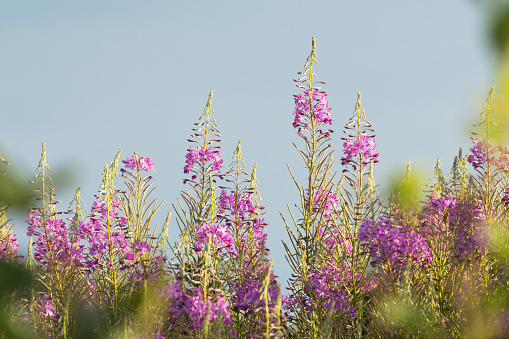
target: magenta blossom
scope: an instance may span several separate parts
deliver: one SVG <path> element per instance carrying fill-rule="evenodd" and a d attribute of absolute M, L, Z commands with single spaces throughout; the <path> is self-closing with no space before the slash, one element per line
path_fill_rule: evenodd
<path fill-rule="evenodd" d="M 150 158 L 138 157 L 138 158 L 135 156 L 128 158 L 125 160 L 123 160 L 125 167 L 129 169 L 133 169 L 137 168 L 138 170 L 142 170 L 146 172 L 148 172 L 153 169 L 153 164 L 151 159 Z"/>
<path fill-rule="evenodd" d="M 227 225 L 222 224 L 214 225 L 209 223 L 205 223 L 197 226 L 197 230 L 195 231 L 196 239 L 196 248 L 197 252 L 203 251 L 203 247 L 207 245 L 210 237 L 212 241 L 212 245 L 218 248 L 220 252 L 224 247 L 229 251 L 233 251 L 233 240 L 229 234 Z"/>
<path fill-rule="evenodd" d="M 432 254 L 429 248 L 425 237 L 419 233 L 417 229 L 404 225 L 398 225 L 389 219 L 381 219 L 375 224 L 369 220 L 364 221 L 359 230 L 359 238 L 364 246 L 368 247 L 372 260 L 371 264 L 375 267 L 381 264 L 389 264 L 394 271 L 399 272 L 405 267 L 407 259 L 408 258 L 424 266 L 428 264 L 432 259 Z"/>
<path fill-rule="evenodd" d="M 220 157 L 221 153 L 220 150 L 211 148 L 195 150 L 193 146 L 190 146 L 186 155 L 186 164 L 184 167 L 184 173 L 188 174 L 196 163 L 206 164 L 207 162 L 212 161 L 212 170 L 215 175 L 220 175 L 220 170 L 222 166 L 223 161 Z"/>
<path fill-rule="evenodd" d="M 341 158 L 342 165 L 353 164 L 354 168 L 356 163 L 354 159 L 360 156 L 362 164 L 367 165 L 372 161 L 375 163 L 379 162 L 378 158 L 379 154 L 376 150 L 375 140 L 373 136 L 368 136 L 362 135 L 357 139 L 346 139 L 343 145 L 343 152 L 346 156 Z"/>
<path fill-rule="evenodd" d="M 9 258 L 11 258 L 18 255 L 19 248 L 18 241 L 16 238 L 16 235 L 12 234 L 8 232 L 1 238 L 0 239 L 0 262 L 5 262 L 9 260 Z"/>
<path fill-rule="evenodd" d="M 29 211 L 27 222 L 29 225 L 27 235 L 37 237 L 33 244 L 35 246 L 34 259 L 40 263 L 46 265 L 50 265 L 60 263 L 68 264 L 71 260 L 78 265 L 83 258 L 82 253 L 85 246 L 80 244 L 82 238 L 82 234 L 79 230 L 72 234 L 62 219 L 55 217 L 46 219 L 44 223 L 41 222 L 40 210 L 37 209 Z"/>
<path fill-rule="evenodd" d="M 330 116 L 331 112 L 327 99 L 327 93 L 319 92 L 317 88 L 313 88 L 310 93 L 307 89 L 304 92 L 294 96 L 295 103 L 294 120 L 293 124 L 294 128 L 305 129 L 309 127 L 309 122 L 314 118 L 316 122 L 328 125 L 332 124 L 332 120 Z"/>
<path fill-rule="evenodd" d="M 470 149 L 471 153 L 468 157 L 468 162 L 472 164 L 476 168 L 480 167 L 484 164 L 488 162 L 500 168 L 508 169 L 507 168 L 509 165 L 509 145 L 502 147 L 501 141 L 493 142 L 489 142 L 485 140 L 472 139 L 473 145 Z"/>
<path fill-rule="evenodd" d="M 231 322 L 230 310 L 227 302 L 219 293 L 213 298 L 209 297 L 205 298 L 200 287 L 182 289 L 179 281 L 161 286 L 158 290 L 161 299 L 167 307 L 168 317 L 169 322 L 165 329 L 170 329 L 174 326 L 179 326 L 180 323 L 186 323 L 186 328 L 192 330 L 201 328 L 208 314 L 208 323 L 216 323 L 221 317 L 225 325 L 229 325 Z"/>
<path fill-rule="evenodd" d="M 318 213 L 323 212 L 323 218 L 327 221 L 334 215 L 338 215 L 342 212 L 338 210 L 338 204 L 339 202 L 337 193 L 332 193 L 330 189 L 325 189 L 322 185 L 315 193 L 313 198 L 312 205 L 312 213 Z"/>
<path fill-rule="evenodd" d="M 468 162 L 473 164 L 474 168 L 480 167 L 483 164 L 488 161 L 489 157 L 488 156 L 489 145 L 488 144 L 485 140 L 482 140 L 472 139 L 473 145 L 469 150 L 473 153 L 468 156 Z"/>

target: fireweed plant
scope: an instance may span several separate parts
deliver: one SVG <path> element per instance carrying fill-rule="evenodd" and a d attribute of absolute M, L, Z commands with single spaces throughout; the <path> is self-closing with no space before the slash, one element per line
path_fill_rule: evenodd
<path fill-rule="evenodd" d="M 267 227 L 255 167 L 248 173 L 239 141 L 228 166 L 223 161 L 220 143 L 221 136 L 211 107 L 212 90 L 203 112 L 193 129 L 183 163 L 184 188 L 174 209 L 180 234 L 169 238 L 170 211 L 160 232 L 153 220 L 162 204 L 151 198 L 153 160 L 136 154 L 121 159 L 121 150 L 104 169 L 102 183 L 88 212 L 78 189 L 67 210 L 56 201 L 44 144 L 33 184 L 32 208 L 27 212 L 27 234 L 30 238 L 27 258 L 20 257 L 17 239 L 8 216 L 9 204 L 0 205 L 0 336 L 18 338 L 359 338 L 468 337 L 491 338 L 509 337 L 509 146 L 502 146 L 500 123 L 492 103 L 494 88 L 489 93 L 467 155 L 460 150 L 447 177 L 438 161 L 422 199 L 409 163 L 404 179 L 386 199 L 379 194 L 373 171 L 379 160 L 373 128 L 362 107 L 360 93 L 341 137 L 333 140 L 333 114 L 322 82 L 315 79 L 316 49 L 314 38 L 311 53 L 298 77 L 292 125 L 300 141 L 294 145 L 306 168 L 305 178 L 292 177 L 300 194 L 297 203 L 282 216 L 290 241 L 284 244 L 286 257 L 293 272 L 286 291 L 281 290 L 267 244 Z M 7 162 L 0 158 L 0 179 L 8 178 Z M 335 154 L 332 144 L 338 144 L 342 154 Z"/>
<path fill-rule="evenodd" d="M 315 44 L 313 39 L 313 47 L 299 79 L 294 80 L 302 92 L 294 96 L 295 108 L 293 125 L 304 144 L 302 149 L 295 145 L 305 164 L 308 177 L 302 186 L 291 174 L 300 193 L 300 203 L 297 216 L 289 209 L 294 230 L 285 220 L 292 247 L 285 244 L 288 262 L 294 271 L 285 305 L 291 327 L 291 335 L 297 337 L 307 336 L 315 338 L 362 335 L 363 329 L 362 320 L 365 316 L 365 296 L 373 284 L 367 271 L 369 256 L 359 236 L 362 224 L 377 221 L 381 207 L 372 174 L 374 164 L 379 161 L 372 129 L 361 106 L 360 93 L 352 117 L 345 127 L 341 163 L 344 167 L 343 174 L 337 183 L 337 172 L 332 168 L 336 161 L 331 145 L 332 121 L 326 93 L 318 85 L 326 83 L 314 81 L 313 67 L 316 63 Z"/>
<path fill-rule="evenodd" d="M 284 328 L 282 323 L 281 294 L 272 269 L 272 264 L 267 258 L 269 251 L 265 246 L 266 235 L 260 196 L 256 188 L 257 182 L 254 169 L 250 177 L 246 171 L 240 140 L 233 156 L 229 171 L 223 173 L 220 147 L 213 144 L 219 142 L 220 135 L 211 108 L 212 90 L 206 107 L 189 140 L 192 144 L 187 151 L 184 173 L 192 177 L 184 179 L 184 183 L 190 187 L 190 191 L 183 191 L 181 196 L 187 208 L 180 205 L 181 212 L 177 213 L 181 234 L 179 242 L 172 246 L 177 262 L 174 274 L 180 282 L 181 293 L 191 302 L 200 304 L 199 310 L 191 304 L 183 308 L 194 310 L 193 316 L 179 330 L 180 336 L 195 329 L 195 335 L 212 336 L 256 337 L 272 337 L 284 334 Z"/>

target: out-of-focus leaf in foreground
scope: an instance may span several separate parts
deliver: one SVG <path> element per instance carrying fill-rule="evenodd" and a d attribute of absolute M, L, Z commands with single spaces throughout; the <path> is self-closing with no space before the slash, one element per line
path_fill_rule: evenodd
<path fill-rule="evenodd" d="M 17 264 L 11 264 L 0 262 L 0 334 L 2 338 L 16 338 L 23 339 L 36 338 L 30 328 L 27 326 L 20 325 L 19 319 L 13 314 L 12 301 L 15 299 L 19 298 L 27 293 L 32 283 L 32 275 L 23 265 Z"/>
<path fill-rule="evenodd" d="M 30 192 L 27 182 L 18 175 L 16 170 L 9 166 L 10 164 L 0 156 L 0 205 L 9 205 L 13 207 L 26 208 Z"/>
<path fill-rule="evenodd" d="M 394 176 L 392 180 L 392 195 L 394 202 L 407 211 L 416 209 L 422 197 L 422 190 L 424 182 L 424 176 L 418 171 L 411 172 L 411 163 L 408 163 L 406 173 L 400 173 Z"/>

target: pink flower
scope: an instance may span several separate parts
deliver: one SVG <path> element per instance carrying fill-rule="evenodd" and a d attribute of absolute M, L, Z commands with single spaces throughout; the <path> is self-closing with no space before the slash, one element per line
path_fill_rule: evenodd
<path fill-rule="evenodd" d="M 128 158 L 125 160 L 123 160 L 123 164 L 124 163 L 126 168 L 130 169 L 134 169 L 137 168 L 138 170 L 142 170 L 146 172 L 149 172 L 149 170 L 153 170 L 153 164 L 151 159 L 150 158 L 138 157 L 138 159 L 136 159 L 136 155 L 132 157 Z"/>
<path fill-rule="evenodd" d="M 358 139 L 346 139 L 343 145 L 343 152 L 346 156 L 341 158 L 342 165 L 353 164 L 354 168 L 356 167 L 354 158 L 361 157 L 361 161 L 364 165 L 368 164 L 372 161 L 377 164 L 379 153 L 376 152 L 376 147 L 374 137 L 370 136 L 361 135 Z"/>

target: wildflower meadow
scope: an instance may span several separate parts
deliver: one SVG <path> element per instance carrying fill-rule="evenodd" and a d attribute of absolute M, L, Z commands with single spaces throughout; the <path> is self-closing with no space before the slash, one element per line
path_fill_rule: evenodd
<path fill-rule="evenodd" d="M 439 158 L 426 187 L 417 186 L 409 163 L 405 177 L 387 194 L 382 194 L 373 172 L 380 160 L 374 128 L 362 106 L 359 92 L 350 117 L 337 116 L 329 105 L 325 82 L 316 75 L 316 45 L 313 37 L 311 51 L 295 81 L 294 112 L 287 112 L 288 124 L 280 128 L 293 129 L 295 151 L 299 156 L 304 176 L 295 176 L 290 167 L 288 172 L 298 193 L 281 214 L 280 224 L 286 228 L 289 240 L 283 242 L 292 275 L 286 283 L 275 274 L 281 262 L 271 259 L 267 244 L 269 224 L 264 219 L 265 210 L 258 187 L 256 168 L 246 168 L 241 140 L 232 154 L 222 154 L 220 126 L 216 123 L 211 90 L 203 111 L 191 127 L 185 157 L 181 159 L 184 186 L 177 203 L 168 209 L 154 198 L 155 187 L 152 182 L 157 160 L 136 153 L 125 155 L 120 150 L 103 171 L 103 178 L 91 207 L 84 206 L 79 187 L 70 203 L 56 200 L 44 142 L 36 174 L 32 182 L 24 234 L 14 234 L 9 204 L 0 205 L 0 336 L 8 338 L 450 338 L 509 338 L 509 146 L 503 144 L 502 123 L 494 103 L 495 88 L 487 89 L 485 105 L 479 108 L 479 122 L 472 127 L 471 147 L 459 150 L 451 168 L 443 169 Z M 28 255 L 22 257 L 17 241 L 22 237 L 29 237 Z M 0 158 L 2 181 L 10 182 L 8 161 Z M 166 222 L 157 228 L 154 221 L 155 213 L 167 213 Z M 341 149 L 332 148 L 332 140 L 340 141 Z M 172 224 L 179 230 L 178 234 L 167 231 Z"/>

